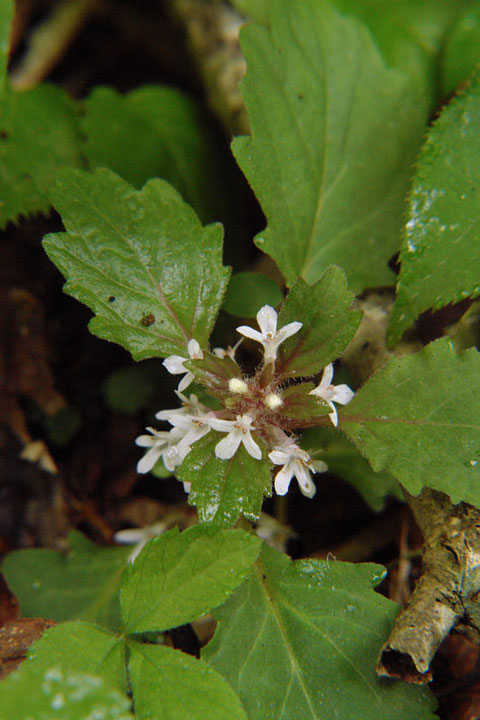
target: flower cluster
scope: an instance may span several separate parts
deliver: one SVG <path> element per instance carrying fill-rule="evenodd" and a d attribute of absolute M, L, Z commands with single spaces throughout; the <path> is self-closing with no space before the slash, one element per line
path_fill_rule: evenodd
<path fill-rule="evenodd" d="M 160 431 L 148 426 L 149 433 L 136 438 L 137 445 L 148 449 L 136 467 L 139 473 L 149 472 L 160 459 L 171 473 L 180 465 L 191 450 L 193 444 L 212 431 L 226 434 L 215 445 L 215 456 L 224 461 L 232 459 L 242 445 L 250 456 L 260 461 L 266 453 L 273 466 L 279 466 L 273 483 L 277 494 L 284 495 L 288 490 L 291 480 L 295 477 L 302 493 L 312 498 L 316 491 L 311 474 L 328 470 L 324 462 L 315 460 L 298 445 L 294 436 L 284 430 L 291 431 L 292 419 L 282 414 L 282 375 L 276 373 L 278 348 L 288 338 L 299 332 L 302 327 L 302 322 L 292 322 L 277 330 L 277 312 L 267 304 L 256 314 L 260 331 L 248 326 L 237 327 L 240 334 L 261 344 L 263 348 L 263 362 L 254 378 L 229 377 L 221 397 L 224 407 L 220 410 L 212 410 L 202 404 L 194 393 L 187 397 L 182 393 L 196 377 L 184 364 L 189 360 L 203 360 L 205 356 L 198 342 L 192 338 L 187 345 L 188 358 L 175 355 L 166 358 L 163 363 L 169 372 L 183 376 L 176 392 L 183 405 L 179 408 L 157 412 L 156 418 L 171 425 L 171 429 Z M 339 424 L 335 403 L 348 404 L 355 393 L 346 385 L 333 386 L 333 366 L 330 362 L 324 370 L 320 383 L 309 393 L 321 401 L 323 407 L 327 404 L 330 408 L 329 419 L 335 427 Z M 227 361 L 235 367 L 235 354 L 238 344 L 226 350 L 215 348 L 211 357 L 218 358 L 217 362 Z"/>

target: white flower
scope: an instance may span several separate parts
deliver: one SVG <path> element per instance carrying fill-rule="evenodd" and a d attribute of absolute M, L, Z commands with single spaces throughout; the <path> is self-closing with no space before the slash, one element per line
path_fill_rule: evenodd
<path fill-rule="evenodd" d="M 331 382 L 333 378 L 333 364 L 331 363 L 325 367 L 325 368 L 319 385 L 309 393 L 325 400 L 332 409 L 332 413 L 328 414 L 334 426 L 338 426 L 338 415 L 335 407 L 334 402 L 344 405 L 348 404 L 353 398 L 355 393 L 345 384 L 334 386 Z"/>
<path fill-rule="evenodd" d="M 228 357 L 235 361 L 235 357 L 236 351 L 239 346 L 243 341 L 242 337 L 233 347 L 229 346 L 225 349 L 220 347 L 213 348 L 212 352 L 215 356 L 221 359 L 225 359 L 223 358 Z"/>
<path fill-rule="evenodd" d="M 180 447 L 180 441 L 184 438 L 185 433 L 182 429 L 174 427 L 169 431 L 158 431 L 151 427 L 147 427 L 147 429 L 152 435 L 142 435 L 136 438 L 135 442 L 138 446 L 150 448 L 141 460 L 137 463 L 137 472 L 143 474 L 151 471 L 161 456 L 165 466 L 171 473 L 180 464 L 191 449 L 188 445 L 184 444 Z"/>
<path fill-rule="evenodd" d="M 113 539 L 119 544 L 127 545 L 134 544 L 134 548 L 128 557 L 128 562 L 133 563 L 136 558 L 149 540 L 162 534 L 168 529 L 168 524 L 164 521 L 159 521 L 151 525 L 141 528 L 134 528 L 124 529 L 116 532 Z"/>
<path fill-rule="evenodd" d="M 248 414 L 243 415 L 237 415 L 236 420 L 226 420 L 215 418 L 209 420 L 210 427 L 218 431 L 228 433 L 227 437 L 220 441 L 215 448 L 215 456 L 225 460 L 233 457 L 242 442 L 250 455 L 256 459 L 260 460 L 262 456 L 261 449 L 251 436 L 251 430 L 256 429 L 252 426 L 253 418 Z"/>
<path fill-rule="evenodd" d="M 285 495 L 288 490 L 292 478 L 295 476 L 299 484 L 302 493 L 307 497 L 311 498 L 315 495 L 316 489 L 311 477 L 311 472 L 323 472 L 328 469 L 326 464 L 322 461 L 316 461 L 314 466 L 310 457 L 307 452 L 303 450 L 292 441 L 290 441 L 274 449 L 269 455 L 269 459 L 276 465 L 284 465 L 275 476 L 275 490 L 278 495 Z"/>
<path fill-rule="evenodd" d="M 173 355 L 166 358 L 163 362 L 163 364 L 170 374 L 183 374 L 185 375 L 181 380 L 179 384 L 178 389 L 180 392 L 186 389 L 194 379 L 194 375 L 184 367 L 184 362 L 188 359 L 177 355 Z M 203 359 L 203 353 L 198 342 L 194 339 L 191 339 L 187 345 L 187 350 L 189 355 L 189 359 Z"/>
<path fill-rule="evenodd" d="M 261 331 L 260 332 L 248 326 L 241 326 L 236 329 L 239 333 L 262 344 L 264 348 L 264 364 L 274 363 L 276 359 L 277 351 L 278 346 L 285 340 L 300 330 L 302 326 L 302 322 L 293 322 L 286 325 L 277 332 L 277 313 L 270 305 L 266 305 L 261 308 L 257 314 L 257 321 Z"/>

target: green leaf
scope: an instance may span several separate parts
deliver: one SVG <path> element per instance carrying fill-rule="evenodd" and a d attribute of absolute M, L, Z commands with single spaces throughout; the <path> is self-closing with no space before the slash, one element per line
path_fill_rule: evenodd
<path fill-rule="evenodd" d="M 270 465 L 265 458 L 260 461 L 250 456 L 242 444 L 231 460 L 221 460 L 215 456 L 215 446 L 222 438 L 219 433 L 211 431 L 208 435 L 196 442 L 175 475 L 180 481 L 192 483 L 192 487 L 188 499 L 190 504 L 195 505 L 201 522 L 211 522 L 224 526 L 232 526 L 241 514 L 251 520 L 256 520 L 260 516 L 263 498 L 271 496 L 271 482 Z"/>
<path fill-rule="evenodd" d="M 447 97 L 469 78 L 476 68 L 479 60 L 480 32 L 480 7 L 477 2 L 471 2 L 457 19 L 449 31 L 443 55 L 443 88 L 444 96 Z"/>
<path fill-rule="evenodd" d="M 332 720 L 340 718 L 355 720 L 377 717 L 383 720 L 434 720 L 434 702 L 428 690 L 399 683 L 384 682 L 376 676 L 375 665 L 381 646 L 386 640 L 397 612 L 397 606 L 371 589 L 384 577 L 383 568 L 374 564 L 352 565 L 348 563 L 308 560 L 292 562 L 285 556 L 265 546 L 253 573 L 227 602 L 214 613 L 219 622 L 215 636 L 204 652 L 204 656 L 213 667 L 224 675 L 240 697 L 250 720 L 292 720 L 305 719 Z"/>
<path fill-rule="evenodd" d="M 127 681 L 125 667 L 125 651 L 123 638 L 114 636 L 107 632 L 89 623 L 75 621 L 62 623 L 46 631 L 43 636 L 30 647 L 28 653 L 28 663 L 38 668 L 58 667 L 65 671 L 78 674 L 88 673 L 99 676 L 106 682 L 109 687 L 115 688 L 123 692 L 127 692 Z"/>
<path fill-rule="evenodd" d="M 213 181 L 217 172 L 213 140 L 195 103 L 173 88 L 157 86 L 144 86 L 123 96 L 107 86 L 96 88 L 85 102 L 85 112 L 81 127 L 86 137 L 83 150 L 92 168 L 103 166 L 112 169 L 135 187 L 140 187 L 151 177 L 161 177 L 171 183 L 182 196 L 206 222 L 215 216 L 218 195 Z"/>
<path fill-rule="evenodd" d="M 480 246 L 478 242 L 480 201 L 480 172 L 478 158 L 480 151 L 478 128 L 480 121 L 480 72 L 467 91 L 452 102 L 443 112 L 430 131 L 419 160 L 410 201 L 409 219 L 406 228 L 406 235 L 401 254 L 401 268 L 397 288 L 397 297 L 391 318 L 390 342 L 395 342 L 414 321 L 420 313 L 430 308 L 438 309 L 449 303 L 480 294 L 478 268 L 480 261 Z"/>
<path fill-rule="evenodd" d="M 224 678 L 201 661 L 167 647 L 162 646 L 148 645 L 131 642 L 129 646 L 129 674 L 134 695 L 136 716 L 141 719 L 164 718 L 171 720 L 248 720 L 239 699 Z"/>
<path fill-rule="evenodd" d="M 425 111 L 411 80 L 406 74 L 386 67 L 366 30 L 355 20 L 342 18 L 321 0 L 278 0 L 272 4 L 270 27 L 249 26 L 243 30 L 241 44 L 247 60 L 248 72 L 243 84 L 243 93 L 252 125 L 252 137 L 235 139 L 233 146 L 235 156 L 260 201 L 268 222 L 268 228 L 256 238 L 257 245 L 274 258 L 290 286 L 299 275 L 312 285 L 332 262 L 344 267 L 353 290 L 358 291 L 366 286 L 390 283 L 393 277 L 387 263 L 398 247 L 412 162 L 418 149 L 423 131 Z"/>
<path fill-rule="evenodd" d="M 480 406 L 474 390 L 477 386 L 480 369 L 480 355 L 474 348 L 458 356 L 451 341 L 442 339 L 430 344 L 417 354 L 391 359 L 385 368 L 371 378 L 342 412 L 341 427 L 371 464 L 376 472 L 388 471 L 412 493 L 417 495 L 425 485 L 441 491 L 451 496 L 453 504 L 464 501 L 480 507 Z"/>
<path fill-rule="evenodd" d="M 9 586 L 18 599 L 22 616 L 27 617 L 42 617 L 52 619 L 58 622 L 79 619 L 92 621 L 112 630 L 118 629 L 120 622 L 119 592 L 121 575 L 131 548 L 125 547 L 115 547 L 103 548 L 97 546 L 79 533 L 75 532 L 69 534 L 70 552 L 66 555 L 55 551 L 43 549 L 21 550 L 8 554 L 2 564 L 2 570 Z"/>
<path fill-rule="evenodd" d="M 48 668 L 42 667 L 38 668 L 32 664 L 23 663 L 19 671 L 10 674 L 0 685 L 0 720 L 88 720 L 99 717 L 103 720 L 133 720 L 133 715 L 129 712 L 130 704 L 128 698 L 106 684 L 102 678 L 91 674 L 83 674 L 61 669 L 52 664 Z"/>
<path fill-rule="evenodd" d="M 202 227 L 193 210 L 183 202 L 177 192 L 164 181 L 155 179 L 148 182 L 141 191 L 137 191 L 110 170 L 100 169 L 93 174 L 66 168 L 58 177 L 52 196 L 55 207 L 62 216 L 67 232 L 48 235 L 43 242 L 46 252 L 67 279 L 65 291 L 90 307 L 96 314 L 88 326 L 95 335 L 122 345 L 135 359 L 174 354 L 186 355 L 186 343 L 193 337 L 202 345 L 206 344 L 225 291 L 229 270 L 221 265 L 222 229 L 219 224 Z"/>
<path fill-rule="evenodd" d="M 321 451 L 317 458 L 327 462 L 329 473 L 337 476 L 350 483 L 359 493 L 372 510 L 379 512 L 384 508 L 386 497 L 391 496 L 403 501 L 403 494 L 397 481 L 385 470 L 380 473 L 376 473 L 368 462 L 349 440 L 332 428 L 313 428 L 302 434 L 302 445 L 311 455 L 314 450 Z"/>
<path fill-rule="evenodd" d="M 401 0 L 401 2 L 385 2 L 385 0 L 329 0 L 340 12 L 354 15 L 367 25 L 388 65 L 407 71 L 419 87 L 423 89 L 425 95 L 420 100 L 426 111 L 433 109 L 432 100 L 435 104 L 438 88 L 438 57 L 442 53 L 445 33 L 457 14 L 469 0 Z"/>
<path fill-rule="evenodd" d="M 302 383 L 287 388 L 282 394 L 283 404 L 280 409 L 282 414 L 289 418 L 300 420 L 308 420 L 313 418 L 326 416 L 332 412 L 330 406 L 322 399 L 312 395 L 310 393 L 315 387 L 314 383 Z M 301 428 L 301 421 L 299 425 Z"/>
<path fill-rule="evenodd" d="M 325 366 L 339 357 L 354 335 L 361 321 L 362 312 L 350 310 L 354 295 L 347 289 L 345 274 L 340 268 L 333 266 L 325 271 L 320 279 L 312 287 L 299 278 L 288 295 L 282 307 L 279 318 L 279 327 L 294 321 L 301 321 L 303 325 L 299 332 L 286 340 L 279 348 L 279 361 L 277 365 L 277 372 L 285 377 L 311 376 L 320 372 Z"/>
<path fill-rule="evenodd" d="M 123 623 L 126 633 L 158 632 L 192 621 L 224 601 L 243 579 L 258 555 L 260 542 L 258 538 L 240 530 L 223 530 L 198 524 L 180 533 L 175 529 L 148 543 L 133 564 L 126 569 L 122 585 L 121 598 Z"/>
<path fill-rule="evenodd" d="M 2 100 L 0 108 L 0 228 L 4 228 L 8 221 L 39 212 L 45 213 L 51 208 L 47 192 L 53 183 L 58 169 L 63 166 L 78 166 L 80 162 L 78 129 L 73 102 L 61 89 L 46 84 L 25 92 L 16 92 L 8 88 Z"/>
<path fill-rule="evenodd" d="M 14 12 L 14 4 L 13 0 L 3 0 L 0 4 L 0 97 L 3 97 L 6 87 L 6 72 L 10 47 L 10 37 L 12 20 Z"/>
<path fill-rule="evenodd" d="M 192 360 L 184 362 L 184 366 L 195 375 L 195 381 L 201 384 L 207 389 L 210 394 L 224 398 L 226 394 L 230 393 L 229 386 L 229 380 L 235 378 L 242 378 L 242 371 L 239 365 L 231 358 L 227 356 L 222 359 L 211 353 L 205 351 L 203 359 Z"/>
<path fill-rule="evenodd" d="M 260 273 L 252 272 L 240 272 L 233 275 L 230 280 L 225 297 L 223 305 L 223 309 L 229 313 L 240 317 L 251 318 L 255 317 L 259 309 L 267 304 L 273 307 L 275 307 L 283 301 L 283 295 L 279 287 L 275 281 L 269 277 Z"/>

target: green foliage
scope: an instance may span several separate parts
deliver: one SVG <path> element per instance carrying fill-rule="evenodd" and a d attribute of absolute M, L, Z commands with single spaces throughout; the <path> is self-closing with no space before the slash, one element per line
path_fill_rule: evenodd
<path fill-rule="evenodd" d="M 250 720 L 297 720 L 301 718 L 332 720 L 341 717 L 360 720 L 374 716 L 387 720 L 434 720 L 434 706 L 428 690 L 396 683 L 385 683 L 376 676 L 374 668 L 379 649 L 386 638 L 397 612 L 396 604 L 373 592 L 373 587 L 383 578 L 383 568 L 372 564 L 352 565 L 347 563 L 307 560 L 292 563 L 287 557 L 265 546 L 251 576 L 222 607 L 214 613 L 219 622 L 216 633 L 203 655 L 213 667 L 223 674 L 240 697 Z"/>
<path fill-rule="evenodd" d="M 121 599 L 124 628 L 127 633 L 139 633 L 153 630 L 157 632 L 186 623 L 204 614 L 210 609 L 222 603 L 241 581 L 258 555 L 261 540 L 240 530 L 224 530 L 198 525 L 180 533 L 175 529 L 148 543 L 134 563 L 126 569 L 122 587 Z"/>
<path fill-rule="evenodd" d="M 390 360 L 386 367 L 369 380 L 342 413 L 342 428 L 377 472 L 390 471 L 412 494 L 418 494 L 425 485 L 449 494 L 454 505 L 461 500 L 480 506 L 480 409 L 474 390 L 477 384 L 480 368 L 479 353 L 474 348 L 458 356 L 450 340 L 438 340 L 416 354 Z"/>
<path fill-rule="evenodd" d="M 299 274 L 311 285 L 332 262 L 345 268 L 353 290 L 391 282 L 392 275 L 386 263 L 398 248 L 411 166 L 423 132 L 424 114 L 410 78 L 402 72 L 386 68 L 368 33 L 357 21 L 342 18 L 320 0 L 293 3 L 289 0 L 278 0 L 272 4 L 269 27 L 249 26 L 242 32 L 242 47 L 249 67 L 242 89 L 252 125 L 252 137 L 235 139 L 233 146 L 235 155 L 261 203 L 268 221 L 268 228 L 256 238 L 257 245 L 274 258 L 290 286 Z"/>
<path fill-rule="evenodd" d="M 133 715 L 129 712 L 130 701 L 116 690 L 109 687 L 101 677 L 85 673 L 70 672 L 54 665 L 37 666 L 24 663 L 18 672 L 11 674 L 0 683 L 0 720 L 12 720 L 16 718 L 24 720 L 87 720 L 98 718 L 105 720 L 133 720 Z"/>
<path fill-rule="evenodd" d="M 480 73 L 466 92 L 452 102 L 431 129 L 419 160 L 410 201 L 409 218 L 406 229 L 406 235 L 401 254 L 401 269 L 397 287 L 397 298 L 392 315 L 390 340 L 394 342 L 414 321 L 420 313 L 430 308 L 437 309 L 449 303 L 480 294 L 478 271 L 480 260 L 480 247 L 478 240 L 480 197 L 480 176 L 477 154 L 480 150 L 478 127 L 480 120 Z"/>
<path fill-rule="evenodd" d="M 288 295 L 282 307 L 279 318 L 279 327 L 300 318 L 303 324 L 301 330 L 282 344 L 279 351 L 280 359 L 278 366 L 279 371 L 283 377 L 299 377 L 317 374 L 329 363 L 338 357 L 353 337 L 361 321 L 361 312 L 350 310 L 354 295 L 347 289 L 345 275 L 340 268 L 334 266 L 327 269 L 316 283 L 312 287 L 299 278 Z"/>
<path fill-rule="evenodd" d="M 114 171 L 135 187 L 139 188 L 152 177 L 162 177 L 174 186 L 186 202 L 190 204 L 204 221 L 211 221 L 215 216 L 215 210 L 219 211 L 214 181 L 218 179 L 218 168 L 214 162 L 214 144 L 197 107 L 189 98 L 172 88 L 157 86 L 144 86 L 124 96 L 107 87 L 96 88 L 85 102 L 81 128 L 85 136 L 83 150 L 91 168 L 107 167 Z"/>
<path fill-rule="evenodd" d="M 231 526 L 241 514 L 251 520 L 256 520 L 260 515 L 263 498 L 271 496 L 271 483 L 269 463 L 264 459 L 259 461 L 249 455 L 242 445 L 230 460 L 221 460 L 214 455 L 214 447 L 223 437 L 218 433 L 211 431 L 207 436 L 196 442 L 176 473 L 178 479 L 183 482 L 192 482 L 192 487 L 189 496 L 189 503 L 196 506 L 201 522 L 209 522 L 224 526 Z"/>
<path fill-rule="evenodd" d="M 205 345 L 223 297 L 229 272 L 221 263 L 222 228 L 219 224 L 202 227 L 193 210 L 183 202 L 177 192 L 164 181 L 154 179 L 148 182 L 141 191 L 137 191 L 111 171 L 100 169 L 93 174 L 68 169 L 59 174 L 52 196 L 55 207 L 61 214 L 68 232 L 49 235 L 44 239 L 44 247 L 50 258 L 68 279 L 64 290 L 89 306 L 96 314 L 90 323 L 91 331 L 102 338 L 116 342 L 131 352 L 135 359 L 174 354 L 186 355 L 186 343 L 192 338 Z"/>
<path fill-rule="evenodd" d="M 77 621 L 62 623 L 46 631 L 44 635 L 29 648 L 28 660 L 37 667 L 60 667 L 76 674 L 91 674 L 102 677 L 108 686 L 123 692 L 127 692 L 127 680 L 125 670 L 125 648 L 123 638 L 114 635 L 90 623 Z"/>
<path fill-rule="evenodd" d="M 50 207 L 47 191 L 54 181 L 57 170 L 64 166 L 76 166 L 80 164 L 80 155 L 77 136 L 77 127 L 73 101 L 59 88 L 43 85 L 26 92 L 16 92 L 8 88 L 3 98 L 0 125 L 0 187 L 2 202 L 0 206 L 0 228 L 4 228 L 8 220 L 15 220 L 21 215 L 25 216 L 40 212 L 46 213 Z"/>
<path fill-rule="evenodd" d="M 276 282 L 269 277 L 260 273 L 248 272 L 240 272 L 233 275 L 230 280 L 225 297 L 223 305 L 223 309 L 233 315 L 249 318 L 255 317 L 259 309 L 266 304 L 275 307 L 279 305 L 283 299 L 282 293 Z"/>
<path fill-rule="evenodd" d="M 480 45 L 480 7 L 477 2 L 470 2 L 466 7 L 463 13 L 458 16 L 448 35 L 443 56 L 443 76 L 442 76 L 444 95 L 447 96 L 461 86 L 469 77 L 477 67 L 479 60 L 478 50 Z"/>
<path fill-rule="evenodd" d="M 403 500 L 403 494 L 396 479 L 385 470 L 379 473 L 375 472 L 369 463 L 360 453 L 350 441 L 332 428 L 315 428 L 304 433 L 302 437 L 302 446 L 311 454 L 319 451 L 318 457 L 327 463 L 329 472 L 350 483 L 359 493 L 372 510 L 378 512 L 383 509 L 387 497 L 392 496 L 399 500 Z"/>
<path fill-rule="evenodd" d="M 10 553 L 3 561 L 2 570 L 11 589 L 18 599 L 22 615 L 26 617 L 45 617 L 59 622 L 72 619 L 79 619 L 97 622 L 107 628 L 115 630 L 120 626 L 120 609 L 118 595 L 120 580 L 130 548 L 121 547 L 100 548 L 79 533 L 74 532 L 69 535 L 70 550 L 67 555 L 47 549 L 21 550 Z"/>
<path fill-rule="evenodd" d="M 166 647 L 134 643 L 129 643 L 129 674 L 135 699 L 135 710 L 138 718 L 167 717 L 171 720 L 248 720 L 237 696 L 222 676 L 200 661 Z"/>

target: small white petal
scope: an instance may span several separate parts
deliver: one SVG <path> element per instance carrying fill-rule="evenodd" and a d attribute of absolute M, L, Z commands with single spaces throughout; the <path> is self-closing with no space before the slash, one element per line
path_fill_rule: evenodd
<path fill-rule="evenodd" d="M 353 398 L 355 394 L 348 385 L 344 384 L 333 387 L 334 388 L 331 395 L 331 399 L 333 402 L 337 402 L 343 405 L 348 404 Z"/>
<path fill-rule="evenodd" d="M 166 358 L 165 359 L 162 364 L 164 365 L 170 374 L 178 374 L 185 373 L 186 369 L 184 368 L 183 364 L 187 358 L 182 357 L 175 355 L 173 355 Z"/>
<path fill-rule="evenodd" d="M 137 464 L 136 471 L 140 474 L 144 474 L 150 472 L 153 468 L 159 459 L 162 453 L 162 448 L 158 446 L 154 446 L 143 456 Z"/>
<path fill-rule="evenodd" d="M 188 371 L 184 377 L 181 380 L 178 386 L 178 391 L 181 392 L 187 388 L 191 383 L 194 379 L 194 375 L 190 372 Z"/>
<path fill-rule="evenodd" d="M 130 528 L 128 529 L 124 529 L 116 532 L 113 537 L 114 541 L 120 544 L 127 544 L 125 545 L 141 543 L 146 540 L 145 528 Z"/>
<path fill-rule="evenodd" d="M 249 338 L 259 342 L 263 344 L 265 338 L 263 334 L 249 326 L 241 326 L 236 328 L 239 333 Z"/>
<path fill-rule="evenodd" d="M 289 471 L 287 464 L 276 474 L 274 483 L 275 487 L 275 490 L 278 495 L 285 495 L 288 491 L 291 480 L 293 476 L 293 472 Z"/>
<path fill-rule="evenodd" d="M 219 359 L 223 359 L 227 356 L 227 352 L 224 348 L 218 347 L 214 348 L 213 348 L 212 352 L 215 356 L 221 358 Z"/>
<path fill-rule="evenodd" d="M 279 344 L 289 337 L 297 333 L 302 327 L 303 323 L 295 321 L 284 326 L 278 331 L 276 338 Z"/>
<path fill-rule="evenodd" d="M 315 495 L 316 491 L 315 485 L 312 481 L 310 473 L 308 469 L 304 465 L 301 461 L 298 461 L 295 466 L 295 476 L 299 485 L 301 492 L 307 497 L 311 498 Z"/>
<path fill-rule="evenodd" d="M 258 324 L 261 329 L 264 336 L 269 335 L 273 336 L 276 334 L 277 322 L 278 315 L 274 308 L 268 305 L 264 305 L 258 312 L 256 317 Z"/>
<path fill-rule="evenodd" d="M 312 466 L 315 472 L 316 473 L 320 473 L 327 472 L 328 470 L 328 465 L 323 461 L 319 459 L 312 461 Z"/>
<path fill-rule="evenodd" d="M 337 411 L 335 407 L 332 402 L 327 401 L 328 403 L 332 408 L 332 413 L 329 414 L 329 417 L 333 425 L 336 427 L 338 426 L 338 415 Z"/>
<path fill-rule="evenodd" d="M 329 363 L 325 368 L 322 375 L 321 381 L 318 387 L 319 390 L 323 390 L 327 389 L 330 385 L 332 381 L 334 372 L 333 363 Z"/>
<path fill-rule="evenodd" d="M 242 438 L 240 432 L 231 432 L 216 445 L 215 450 L 215 454 L 217 458 L 225 460 L 232 458 L 236 452 L 240 444 Z"/>
<path fill-rule="evenodd" d="M 187 345 L 187 349 L 190 359 L 203 359 L 203 352 L 199 344 L 195 339 L 191 339 Z"/>
<path fill-rule="evenodd" d="M 208 425 L 215 430 L 222 432 L 231 432 L 234 427 L 236 421 L 232 420 L 226 420 L 213 417 L 208 419 Z"/>
<path fill-rule="evenodd" d="M 261 450 L 258 444 L 254 440 L 251 436 L 250 432 L 248 432 L 242 437 L 242 441 L 249 455 L 258 460 L 261 460 L 262 456 Z"/>
<path fill-rule="evenodd" d="M 288 461 L 290 457 L 287 453 L 277 449 L 270 452 L 268 456 L 271 461 L 276 465 L 285 465 Z"/>

